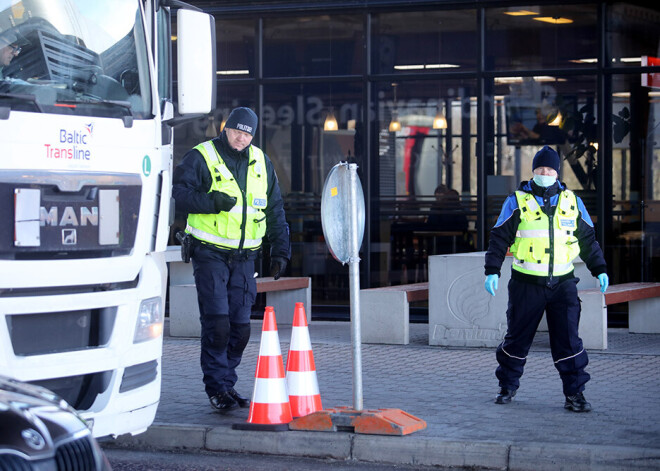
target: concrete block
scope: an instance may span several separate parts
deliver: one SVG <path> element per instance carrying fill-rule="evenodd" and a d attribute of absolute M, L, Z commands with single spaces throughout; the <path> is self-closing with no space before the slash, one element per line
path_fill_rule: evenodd
<path fill-rule="evenodd" d="M 488 294 L 484 288 L 485 277 L 483 268 L 485 252 L 467 253 L 429 256 L 429 345 L 477 347 L 496 347 L 503 339 L 506 332 L 506 314 L 508 302 L 508 292 L 507 288 L 511 275 L 512 256 L 506 257 L 502 266 L 498 289 L 495 296 Z M 602 303 L 595 297 L 589 296 L 588 302 L 583 302 L 583 311 L 580 332 L 584 331 L 587 338 L 583 340 L 586 348 L 602 349 L 606 347 L 607 323 L 603 319 Z M 574 262 L 576 274 L 580 279 L 577 289 L 595 288 L 598 282 L 591 276 L 582 260 L 576 258 Z M 547 331 L 547 323 L 544 317 L 538 329 Z"/>
<path fill-rule="evenodd" d="M 200 337 L 201 331 L 199 308 L 196 287 L 193 280 L 191 284 L 170 284 L 169 293 L 170 335 L 176 337 Z M 310 287 L 283 291 L 271 291 L 266 293 L 266 304 L 275 308 L 277 324 L 282 325 L 292 325 L 296 302 L 304 302 L 308 325 L 311 323 L 311 284 Z M 170 263 L 171 267 L 175 268 L 189 265 L 181 263 Z"/>
<path fill-rule="evenodd" d="M 578 328 L 579 334 L 583 341 L 583 346 L 588 349 L 607 349 L 607 311 L 604 294 L 598 289 L 583 290 L 579 292 L 579 297 L 581 301 L 581 310 L 580 323 Z"/>
<path fill-rule="evenodd" d="M 484 290 L 484 252 L 429 256 L 429 345 L 480 347 L 497 347 L 506 333 L 506 312 L 508 299 L 507 284 L 510 277 L 511 263 L 510 257 L 504 262 L 498 289 L 493 297 Z"/>
<path fill-rule="evenodd" d="M 276 318 L 277 323 L 283 325 L 292 325 L 296 302 L 303 302 L 305 307 L 305 312 L 308 325 L 311 321 L 312 304 L 311 297 L 311 288 L 302 288 L 300 289 L 281 291 L 273 291 L 266 293 L 266 302 L 268 306 L 273 306 L 275 310 Z"/>
<path fill-rule="evenodd" d="M 185 263 L 181 261 L 177 262 L 169 262 L 169 281 L 170 285 L 174 285 L 193 284 L 195 283 L 193 272 L 193 267 L 192 263 Z"/>
<path fill-rule="evenodd" d="M 181 285 L 170 285 L 169 290 L 170 333 L 170 335 L 176 337 L 201 337 L 201 326 L 199 318 L 200 317 L 196 287 L 194 284 L 183 284 Z"/>
<path fill-rule="evenodd" d="M 365 343 L 375 343 L 409 345 L 409 306 L 406 293 L 401 291 L 360 290 L 361 341 Z"/>
<path fill-rule="evenodd" d="M 629 301 L 629 332 L 634 333 L 660 333 L 660 298 L 651 298 L 633 301 Z"/>
<path fill-rule="evenodd" d="M 165 259 L 168 263 L 169 275 L 169 295 L 171 335 L 176 336 L 199 336 L 201 328 L 199 326 L 199 311 L 196 292 L 191 293 L 190 284 L 194 288 L 195 283 L 192 263 L 184 263 L 181 258 L 180 246 L 168 246 L 165 255 Z M 266 304 L 274 307 L 278 324 L 292 325 L 296 302 L 304 302 L 308 325 L 311 321 L 311 312 L 312 308 L 311 295 L 311 280 L 310 287 L 283 291 L 274 291 L 266 293 Z M 192 319 L 194 325 L 189 325 Z"/>

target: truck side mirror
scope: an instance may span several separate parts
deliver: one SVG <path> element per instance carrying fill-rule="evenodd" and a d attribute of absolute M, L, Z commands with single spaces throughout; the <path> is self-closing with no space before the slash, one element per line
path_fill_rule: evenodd
<path fill-rule="evenodd" d="M 207 114 L 216 106 L 216 85 L 215 22 L 213 16 L 197 11 L 180 9 L 177 14 L 178 108 L 179 114 Z"/>

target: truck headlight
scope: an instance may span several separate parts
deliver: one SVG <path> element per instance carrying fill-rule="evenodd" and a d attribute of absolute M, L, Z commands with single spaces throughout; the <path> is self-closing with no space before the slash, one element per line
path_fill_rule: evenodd
<path fill-rule="evenodd" d="M 161 336 L 163 331 L 163 315 L 160 296 L 141 301 L 137 319 L 134 339 L 134 343 L 137 343 L 157 338 Z"/>

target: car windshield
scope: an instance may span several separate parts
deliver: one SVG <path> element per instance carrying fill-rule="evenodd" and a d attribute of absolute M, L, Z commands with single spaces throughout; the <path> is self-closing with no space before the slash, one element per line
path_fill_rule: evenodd
<path fill-rule="evenodd" d="M 145 36 L 139 8 L 138 0 L 114 0 L 110 3 L 85 0 L 0 0 L 0 107 L 23 111 L 113 117 L 131 116 L 138 119 L 151 116 L 151 95 Z"/>

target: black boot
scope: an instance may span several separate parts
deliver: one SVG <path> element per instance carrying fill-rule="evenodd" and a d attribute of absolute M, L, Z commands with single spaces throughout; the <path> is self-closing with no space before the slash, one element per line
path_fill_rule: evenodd
<path fill-rule="evenodd" d="M 223 413 L 230 411 L 235 410 L 239 408 L 239 403 L 231 396 L 229 392 L 222 392 L 218 394 L 209 398 L 210 403 L 213 408 L 216 412 Z"/>
<path fill-rule="evenodd" d="M 581 392 L 571 396 L 566 396 L 564 408 L 570 410 L 574 412 L 588 412 L 592 410 L 591 403 L 587 402 L 582 392 Z"/>
<path fill-rule="evenodd" d="M 250 400 L 245 397 L 242 396 L 233 388 L 227 392 L 237 403 L 241 408 L 246 408 L 250 407 Z"/>
<path fill-rule="evenodd" d="M 502 387 L 496 397 L 495 402 L 497 404 L 507 404 L 511 402 L 513 398 L 516 394 L 516 390 L 512 390 Z"/>

